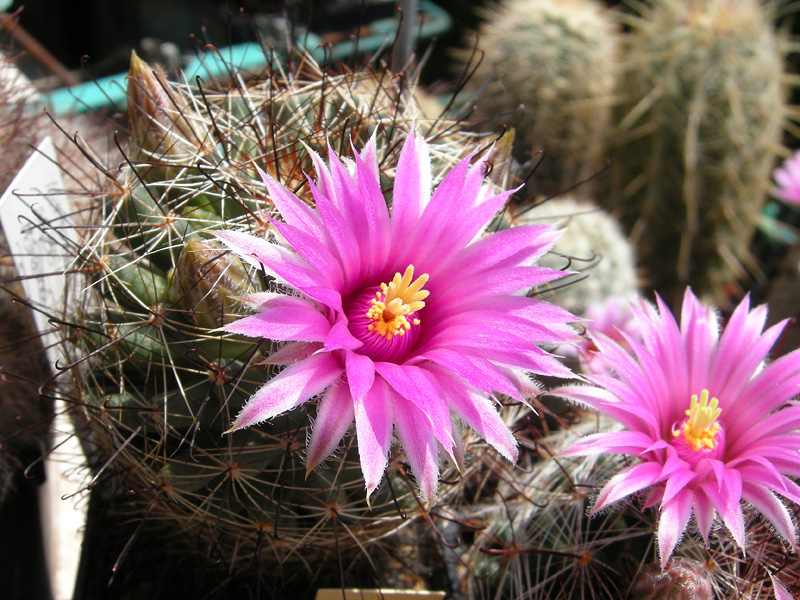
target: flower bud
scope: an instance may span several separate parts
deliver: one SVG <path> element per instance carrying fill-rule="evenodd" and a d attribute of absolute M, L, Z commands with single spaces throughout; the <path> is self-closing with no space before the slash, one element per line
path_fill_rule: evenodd
<path fill-rule="evenodd" d="M 239 258 L 231 255 L 225 248 L 215 242 L 195 239 L 187 242 L 180 253 L 173 275 L 173 284 L 177 297 L 174 302 L 188 309 L 199 326 L 212 329 L 231 321 L 241 313 L 239 298 L 256 291 L 254 283 Z"/>
<path fill-rule="evenodd" d="M 711 574 L 704 564 L 693 560 L 678 558 L 672 558 L 664 571 L 656 564 L 649 564 L 640 571 L 633 586 L 631 596 L 631 600 L 713 600 L 714 594 L 711 579 Z"/>
<path fill-rule="evenodd" d="M 208 138 L 208 130 L 199 119 L 189 119 L 193 111 L 180 92 L 170 86 L 162 69 L 156 65 L 155 69 L 142 60 L 133 52 L 131 58 L 127 88 L 127 109 L 130 132 L 130 157 L 133 162 L 160 161 L 167 156 L 177 156 L 196 155 Z"/>

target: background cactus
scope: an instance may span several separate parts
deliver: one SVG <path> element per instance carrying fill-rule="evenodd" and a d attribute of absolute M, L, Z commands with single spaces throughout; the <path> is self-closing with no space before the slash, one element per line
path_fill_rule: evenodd
<path fill-rule="evenodd" d="M 276 589 L 303 594 L 323 584 L 341 585 L 360 558 L 372 580 L 381 581 L 379 541 L 411 522 L 419 507 L 400 456 L 392 458 L 384 484 L 367 502 L 356 448 L 351 436 L 328 465 L 307 475 L 302 455 L 313 416 L 302 409 L 232 436 L 223 434 L 246 399 L 277 370 L 273 346 L 212 332 L 241 309 L 238 296 L 277 285 L 224 251 L 212 239 L 212 230 L 231 227 L 266 233 L 273 210 L 254 165 L 258 165 L 302 197 L 311 198 L 303 172 L 312 173 L 311 158 L 300 142 L 325 155 L 327 142 L 347 157 L 349 144 L 362 145 L 374 132 L 383 176 L 390 182 L 401 142 L 415 126 L 430 142 L 435 184 L 453 164 L 486 139 L 462 132 L 459 123 L 420 114 L 412 86 L 402 91 L 399 78 L 381 69 L 329 77 L 307 58 L 301 71 L 280 71 L 244 84 L 238 80 L 201 89 L 174 84 L 133 56 L 128 98 L 130 142 L 122 169 L 88 205 L 83 214 L 88 222 L 74 272 L 86 277 L 74 322 L 63 327 L 76 391 L 73 399 L 96 474 L 90 488 L 106 480 L 105 494 L 94 494 L 125 520 L 139 522 L 118 559 L 156 522 L 170 541 L 166 552 L 173 557 L 207 555 L 199 570 L 208 573 L 210 559 L 223 580 L 234 581 L 246 568 Z M 170 576 L 156 563 L 164 578 L 160 593 L 169 594 Z M 283 360 L 291 360 L 291 346 L 282 349 Z"/>
<path fill-rule="evenodd" d="M 628 241 L 617 219 L 590 201 L 582 200 L 567 195 L 517 206 L 511 216 L 514 225 L 535 224 L 557 224 L 565 231 L 549 254 L 541 259 L 540 264 L 553 268 L 578 271 L 558 281 L 549 292 L 543 291 L 544 297 L 549 298 L 579 316 L 585 316 L 587 307 L 594 302 L 602 302 L 610 298 L 616 298 L 623 304 L 635 298 L 638 291 L 638 281 L 634 250 Z"/>
<path fill-rule="evenodd" d="M 783 75 L 784 55 L 764 4 L 758 0 L 660 0 L 636 4 L 641 13 L 630 21 L 631 28 L 625 51 L 625 72 L 620 88 L 625 100 L 620 119 L 620 137 L 612 156 L 612 203 L 618 210 L 640 253 L 648 284 L 672 300 L 688 284 L 723 307 L 735 281 L 748 275 L 759 275 L 758 265 L 749 248 L 761 208 L 765 202 L 787 112 Z"/>
<path fill-rule="evenodd" d="M 618 49 L 621 34 L 613 12 L 594 0 L 508 0 L 494 7 L 486 9 L 477 44 L 486 53 L 471 80 L 471 87 L 478 90 L 477 105 L 483 114 L 516 127 L 518 155 L 544 150 L 543 160 L 534 179 L 549 193 L 567 189 L 603 168 L 605 145 L 611 133 L 611 115 L 618 68 Z M 515 113 L 520 106 L 525 108 L 519 115 Z"/>
<path fill-rule="evenodd" d="M 573 439 L 575 434 L 613 426 L 608 420 L 599 424 L 571 407 L 545 400 L 535 405 L 541 416 L 530 417 L 526 409 L 508 413 L 523 449 L 517 468 L 506 467 L 490 451 L 480 455 L 484 464 L 448 504 L 456 519 L 444 527 L 446 541 L 466 540 L 452 549 L 459 559 L 451 568 L 461 585 L 459 593 L 462 598 L 525 598 L 554 600 L 578 598 L 625 598 L 631 577 L 639 569 L 636 560 L 652 551 L 652 525 L 647 516 L 630 504 L 621 511 L 607 512 L 592 518 L 586 516 L 596 487 L 612 475 L 623 459 L 616 456 L 595 456 L 577 460 L 557 458 L 557 453 Z"/>

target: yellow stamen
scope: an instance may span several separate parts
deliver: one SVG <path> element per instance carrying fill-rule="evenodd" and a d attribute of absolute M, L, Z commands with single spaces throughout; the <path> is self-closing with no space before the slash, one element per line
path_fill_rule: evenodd
<path fill-rule="evenodd" d="M 722 426 L 716 421 L 721 413 L 717 398 L 713 398 L 709 401 L 709 390 L 703 390 L 699 400 L 696 394 L 692 395 L 690 408 L 685 413 L 689 417 L 680 430 L 674 429 L 673 433 L 676 437 L 682 434 L 687 443 L 697 450 L 703 448 L 712 449 L 716 446 L 717 434 Z"/>
<path fill-rule="evenodd" d="M 373 321 L 367 328 L 390 340 L 393 335 L 404 335 L 411 326 L 407 315 L 418 311 L 425 306 L 424 299 L 429 295 L 429 291 L 421 289 L 429 278 L 428 274 L 423 274 L 412 282 L 414 274 L 414 265 L 409 265 L 402 276 L 398 271 L 388 284 L 382 283 L 376 297 L 371 300 L 371 307 L 365 315 Z M 414 318 L 412 323 L 419 326 L 419 318 Z"/>

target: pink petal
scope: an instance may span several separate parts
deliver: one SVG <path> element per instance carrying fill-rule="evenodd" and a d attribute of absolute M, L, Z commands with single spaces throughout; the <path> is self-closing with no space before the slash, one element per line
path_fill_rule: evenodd
<path fill-rule="evenodd" d="M 338 252 L 334 253 L 315 236 L 307 233 L 286 223 L 282 223 L 273 219 L 269 219 L 270 223 L 285 239 L 300 256 L 324 278 L 327 284 L 336 289 L 342 289 L 344 282 L 344 276 Z"/>
<path fill-rule="evenodd" d="M 395 418 L 396 406 L 398 399 L 381 379 L 376 379 L 374 384 L 361 400 L 355 400 L 355 416 L 358 446 L 361 466 L 365 481 L 368 498 L 378 487 L 388 464 L 388 453 L 391 442 L 393 419 Z"/>
<path fill-rule="evenodd" d="M 429 505 L 433 502 L 436 496 L 438 485 L 439 466 L 436 439 L 433 434 L 430 423 L 425 414 L 413 403 L 396 394 L 394 400 L 395 415 L 394 417 L 396 433 L 403 448 L 419 487 L 423 502 Z M 448 434 L 452 436 L 452 429 Z"/>
<path fill-rule="evenodd" d="M 221 241 L 244 259 L 258 268 L 262 266 L 272 275 L 298 290 L 332 308 L 341 312 L 341 295 L 335 290 L 331 290 L 324 278 L 295 253 L 270 242 L 256 237 L 247 233 L 227 230 L 213 232 Z"/>
<path fill-rule="evenodd" d="M 292 342 L 284 345 L 264 359 L 261 364 L 289 365 L 305 359 L 322 349 L 322 344 L 318 343 Z"/>
<path fill-rule="evenodd" d="M 452 436 L 452 422 L 448 408 L 440 390 L 435 388 L 425 369 L 419 367 L 383 362 L 379 362 L 374 365 L 378 372 L 399 395 L 411 401 L 427 419 L 428 423 L 427 427 L 448 452 L 452 450 L 454 443 Z"/>
<path fill-rule="evenodd" d="M 786 589 L 779 581 L 779 580 L 770 573 L 771 580 L 775 597 L 775 600 L 796 600 Z"/>
<path fill-rule="evenodd" d="M 373 361 L 369 357 L 355 353 L 351 351 L 345 351 L 345 362 L 347 379 L 352 396 L 355 401 L 361 400 L 366 395 L 373 384 L 375 376 L 375 369 Z"/>
<path fill-rule="evenodd" d="M 661 473 L 661 465 L 651 462 L 645 462 L 627 467 L 611 478 L 601 491 L 591 512 L 593 514 L 607 506 L 613 503 L 650 486 L 657 482 Z"/>
<path fill-rule="evenodd" d="M 709 534 L 712 526 L 716 512 L 709 498 L 700 491 L 694 494 L 694 512 L 698 529 L 705 542 L 708 543 Z"/>
<path fill-rule="evenodd" d="M 483 395 L 465 385 L 452 375 L 441 369 L 430 368 L 435 374 L 444 392 L 450 409 L 509 461 L 516 462 L 518 455 L 517 442 L 513 435 L 503 421 L 493 402 Z"/>
<path fill-rule="evenodd" d="M 687 466 L 668 474 L 662 502 L 666 504 L 685 489 L 687 485 L 697 478 L 697 475 Z M 662 469 L 662 477 L 666 475 Z"/>
<path fill-rule="evenodd" d="M 726 470 L 721 490 L 716 482 L 706 482 L 699 486 L 715 507 L 733 538 L 740 547 L 744 549 L 744 524 L 743 515 L 740 504 L 742 485 L 741 475 L 735 470 Z"/>
<path fill-rule="evenodd" d="M 685 489 L 670 502 L 662 505 L 657 534 L 660 560 L 663 571 L 685 529 L 692 512 L 693 494 L 691 490 Z"/>
<path fill-rule="evenodd" d="M 330 329 L 324 341 L 325 346 L 325 350 L 329 352 L 340 349 L 351 350 L 355 350 L 363 346 L 363 343 L 353 336 L 348 327 L 347 321 L 344 317 L 340 317 Z"/>
<path fill-rule="evenodd" d="M 291 296 L 281 296 L 263 304 L 262 312 L 236 320 L 220 328 L 225 332 L 243 335 L 250 337 L 260 337 L 282 341 L 320 342 L 324 341 L 331 327 L 326 317 L 319 312 L 315 307 L 304 299 Z"/>
<path fill-rule="evenodd" d="M 254 394 L 248 401 L 237 416 L 229 431 L 235 431 L 266 420 L 289 410 L 320 393 L 339 378 L 343 370 L 336 359 L 328 353 L 320 353 L 287 367 Z"/>
<path fill-rule="evenodd" d="M 591 434 L 580 439 L 558 454 L 561 456 L 583 456 L 601 454 L 624 454 L 639 456 L 653 445 L 653 439 L 644 433 L 633 431 L 620 431 L 616 432 L 607 432 Z"/>
<path fill-rule="evenodd" d="M 317 411 L 317 415 L 308 444 L 306 460 L 307 472 L 309 472 L 334 452 L 343 437 L 354 420 L 354 410 L 353 401 L 347 386 L 340 383 L 336 385 L 331 385 L 321 399 Z"/>
<path fill-rule="evenodd" d="M 368 268 L 368 272 L 375 272 L 383 269 L 390 255 L 391 233 L 391 225 L 385 199 L 381 190 L 378 178 L 371 169 L 357 154 L 355 159 L 360 190 L 362 209 L 366 219 L 366 234 L 368 241 L 368 248 L 365 258 L 372 265 Z"/>
<path fill-rule="evenodd" d="M 315 200 L 316 207 L 330 237 L 334 248 L 341 257 L 341 263 L 345 277 L 345 289 L 361 276 L 362 266 L 361 251 L 358 239 L 347 220 L 328 197 L 316 187 L 313 181 L 308 180 L 309 187 Z"/>
<path fill-rule="evenodd" d="M 478 356 L 469 357 L 461 353 L 443 348 L 438 348 L 418 355 L 417 360 L 429 360 L 448 369 L 464 378 L 477 388 L 487 392 L 494 390 L 520 400 L 522 399 L 517 389 L 499 369 L 483 358 Z"/>
<path fill-rule="evenodd" d="M 764 487 L 744 481 L 742 495 L 744 499 L 754 506 L 775 528 L 780 535 L 790 544 L 795 552 L 797 551 L 797 536 L 792 518 L 786 507 L 774 494 Z"/>
<path fill-rule="evenodd" d="M 427 145 L 422 137 L 416 133 L 408 135 L 401 151 L 396 172 L 392 203 L 392 235 L 395 245 L 392 250 L 393 255 L 400 252 L 400 243 L 404 246 L 417 222 L 423 208 L 430 201 L 431 191 L 430 159 Z"/>
<path fill-rule="evenodd" d="M 271 199 L 285 222 L 328 244 L 330 243 L 327 235 L 327 231 L 318 214 L 275 180 L 257 167 L 258 172 L 266 186 Z"/>

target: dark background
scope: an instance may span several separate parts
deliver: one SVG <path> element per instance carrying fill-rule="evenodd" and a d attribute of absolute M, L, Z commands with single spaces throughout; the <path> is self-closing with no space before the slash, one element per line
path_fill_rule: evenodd
<path fill-rule="evenodd" d="M 284 15 L 316 32 L 337 25 L 334 15 L 349 6 L 355 26 L 362 10 L 369 10 L 361 0 L 138 0 L 113 2 L 106 0 L 15 0 L 7 12 L 13 13 L 21 8 L 18 16 L 19 24 L 65 66 L 76 73 L 99 77 L 127 71 L 132 48 L 140 52 L 140 42 L 145 37 L 175 43 L 183 53 L 198 51 L 208 42 L 220 47 L 257 39 L 254 31 L 265 15 Z M 448 11 L 453 21 L 452 29 L 434 42 L 433 53 L 422 76 L 428 82 L 450 78 L 447 66 L 450 48 L 461 45 L 480 21 L 476 8 L 488 0 L 436 0 L 436 4 Z M 425 41 L 419 51 L 424 51 L 431 42 Z M 384 2 L 390 12 L 395 2 Z"/>

